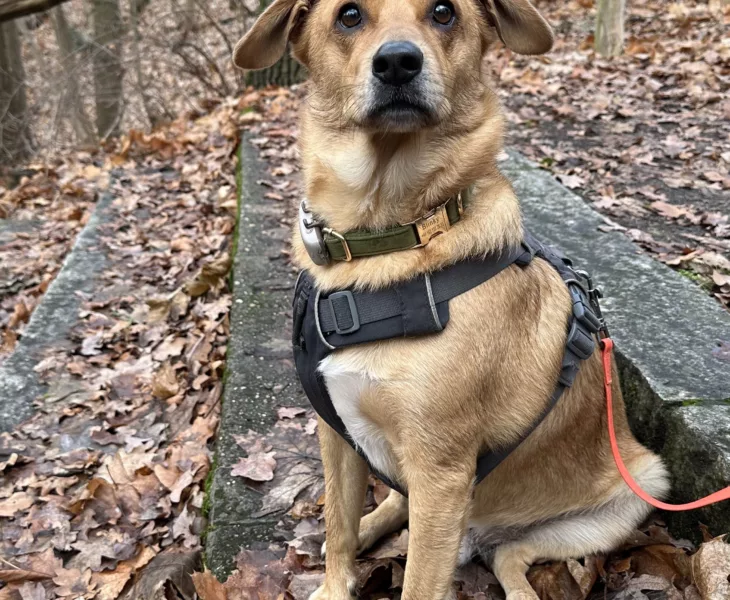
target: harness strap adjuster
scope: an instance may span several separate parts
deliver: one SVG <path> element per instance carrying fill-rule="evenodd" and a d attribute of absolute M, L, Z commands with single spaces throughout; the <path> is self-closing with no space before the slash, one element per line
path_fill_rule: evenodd
<path fill-rule="evenodd" d="M 595 344 L 593 336 L 588 332 L 583 329 L 584 326 L 578 319 L 574 320 L 566 342 L 566 346 L 579 360 L 587 360 L 593 353 L 595 349 Z"/>
<path fill-rule="evenodd" d="M 353 333 L 359 330 L 361 326 L 357 307 L 352 292 L 346 290 L 334 293 L 327 298 L 327 302 L 331 312 L 336 333 L 340 335 L 344 335 Z M 345 309 L 349 311 L 349 315 L 345 313 Z"/>
<path fill-rule="evenodd" d="M 587 297 L 590 293 L 585 290 L 583 286 L 576 282 L 570 282 L 568 286 L 571 294 L 573 316 L 579 322 L 592 334 L 598 333 L 602 325 L 600 318 L 594 312 Z"/>

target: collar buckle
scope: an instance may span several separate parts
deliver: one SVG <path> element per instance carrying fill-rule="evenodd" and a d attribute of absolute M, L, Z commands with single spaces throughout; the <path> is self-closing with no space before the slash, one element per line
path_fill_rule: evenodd
<path fill-rule="evenodd" d="M 300 235 L 306 250 L 313 262 L 317 265 L 323 266 L 329 264 L 331 260 L 323 238 L 321 226 L 317 222 L 314 216 L 309 209 L 305 199 L 300 205 L 298 218 Z"/>
<path fill-rule="evenodd" d="M 417 230 L 419 241 L 417 248 L 426 246 L 432 239 L 448 231 L 451 227 L 447 210 L 447 203 L 443 203 L 413 223 Z"/>

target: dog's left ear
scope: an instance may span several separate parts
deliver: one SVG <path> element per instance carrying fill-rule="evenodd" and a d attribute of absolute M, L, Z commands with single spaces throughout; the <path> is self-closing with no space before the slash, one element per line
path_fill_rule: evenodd
<path fill-rule="evenodd" d="M 274 65 L 284 54 L 291 37 L 302 17 L 309 11 L 311 0 L 276 0 L 263 12 L 248 32 L 237 44 L 234 50 L 233 59 L 234 64 L 240 68 L 250 70 L 263 69 Z"/>
<path fill-rule="evenodd" d="M 506 46 L 517 53 L 530 55 L 547 53 L 552 47 L 554 40 L 552 29 L 548 23 L 531 3 L 527 0 L 481 0 L 487 11 L 501 39 Z"/>

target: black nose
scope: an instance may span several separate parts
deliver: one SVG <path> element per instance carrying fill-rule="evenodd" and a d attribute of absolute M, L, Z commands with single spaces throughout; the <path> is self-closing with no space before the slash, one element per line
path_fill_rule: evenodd
<path fill-rule="evenodd" d="M 373 74 L 382 82 L 389 85 L 400 86 L 410 82 L 421 73 L 424 60 L 423 52 L 414 43 L 403 41 L 389 42 L 380 47 L 373 60 Z"/>

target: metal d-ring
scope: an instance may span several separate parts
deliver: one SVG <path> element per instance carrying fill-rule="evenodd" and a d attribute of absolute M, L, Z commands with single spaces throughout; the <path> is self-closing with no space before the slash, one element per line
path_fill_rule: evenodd
<path fill-rule="evenodd" d="M 336 231 L 331 228 L 326 228 L 322 230 L 327 234 L 331 235 L 340 241 L 344 250 L 345 254 L 345 261 L 350 263 L 353 259 L 353 257 L 347 241 L 343 235 Z"/>

